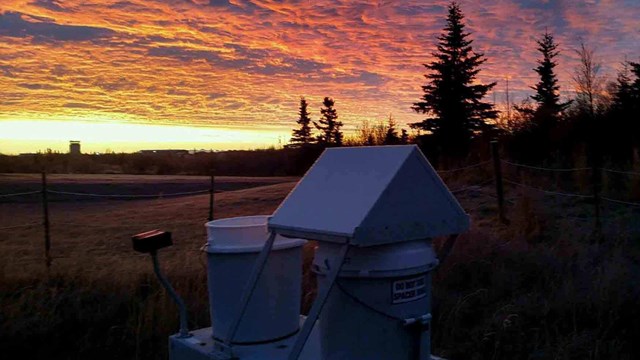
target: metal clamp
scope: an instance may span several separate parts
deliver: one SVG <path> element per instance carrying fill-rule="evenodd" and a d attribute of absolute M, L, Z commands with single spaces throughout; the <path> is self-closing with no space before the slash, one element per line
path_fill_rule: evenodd
<path fill-rule="evenodd" d="M 405 327 L 409 328 L 415 331 L 419 334 L 418 341 L 419 352 L 418 355 L 418 359 L 424 360 L 428 360 L 432 359 L 431 354 L 430 327 L 430 323 L 433 316 L 429 313 L 418 317 L 405 319 L 403 323 Z"/>
<path fill-rule="evenodd" d="M 426 314 L 418 317 L 412 318 L 403 319 L 403 326 L 422 325 L 429 325 L 432 318 L 432 315 L 429 313 Z"/>

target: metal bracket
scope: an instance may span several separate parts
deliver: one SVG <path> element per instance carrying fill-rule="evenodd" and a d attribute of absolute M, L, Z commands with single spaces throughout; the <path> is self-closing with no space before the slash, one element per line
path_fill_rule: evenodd
<path fill-rule="evenodd" d="M 231 347 L 226 346 L 223 342 L 214 341 L 214 348 L 210 354 L 211 360 L 236 360 L 240 359 L 237 356 L 233 355 Z"/>
<path fill-rule="evenodd" d="M 427 314 L 413 318 L 408 318 L 403 320 L 403 324 L 404 326 L 408 326 L 413 325 L 418 323 L 421 325 L 425 325 L 429 324 L 431 319 L 432 319 L 432 315 L 429 313 Z"/>
<path fill-rule="evenodd" d="M 328 275 L 329 285 L 318 294 L 299 334 L 288 357 L 288 360 L 296 360 L 298 359 L 311 332 L 334 285 L 346 257 L 349 246 L 349 242 L 343 244 L 336 259 L 337 261 L 337 266 L 332 267 Z"/>
<path fill-rule="evenodd" d="M 419 359 L 426 360 L 432 359 L 431 352 L 430 331 L 430 323 L 433 316 L 429 313 L 418 317 L 405 319 L 404 318 L 403 325 L 407 327 L 412 327 L 417 330 L 419 330 Z"/>
<path fill-rule="evenodd" d="M 262 249 L 255 263 L 246 285 L 243 291 L 238 312 L 231 323 L 223 343 L 217 346 L 222 355 L 221 359 L 233 359 L 235 358 L 232 351 L 232 342 L 236 334 L 242 319 L 261 275 L 266 265 L 269 254 L 273 246 L 275 240 L 276 234 L 275 232 L 271 232 L 269 237 Z"/>

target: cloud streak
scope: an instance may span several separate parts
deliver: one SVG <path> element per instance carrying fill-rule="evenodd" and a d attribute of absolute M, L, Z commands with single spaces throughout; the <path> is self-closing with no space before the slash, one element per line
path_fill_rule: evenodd
<path fill-rule="evenodd" d="M 18 12 L 7 12 L 0 15 L 0 36 L 21 38 L 32 37 L 39 40 L 63 41 L 86 41 L 110 37 L 116 33 L 110 29 L 88 26 L 60 25 L 50 21 L 33 21 L 23 14 Z"/>

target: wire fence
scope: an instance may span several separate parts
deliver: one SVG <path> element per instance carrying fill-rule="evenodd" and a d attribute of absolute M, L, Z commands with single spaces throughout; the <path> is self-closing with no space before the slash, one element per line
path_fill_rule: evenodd
<path fill-rule="evenodd" d="M 521 176 L 520 182 L 511 176 L 502 176 L 502 166 L 518 171 L 523 169 L 553 174 L 581 174 L 590 170 L 593 174 L 594 168 L 588 167 L 558 168 L 524 164 L 500 158 L 499 153 L 494 150 L 491 159 L 460 167 L 437 170 L 440 175 L 458 174 L 464 172 L 463 176 L 446 177 L 454 182 L 462 180 L 468 183 L 450 190 L 458 199 L 467 213 L 472 214 L 482 210 L 484 215 L 497 209 L 500 215 L 499 219 L 503 220 L 505 204 L 515 205 L 521 194 L 515 189 L 521 189 L 547 196 L 581 200 L 585 204 L 593 204 L 595 209 L 605 203 L 635 210 L 640 208 L 640 202 L 603 196 L 597 192 L 590 194 L 571 192 L 561 189 L 546 187 L 539 182 L 534 185 L 522 180 L 522 173 L 515 172 Z M 190 221 L 133 222 L 126 219 L 119 223 L 99 222 L 94 223 L 63 220 L 50 221 L 47 204 L 50 200 L 48 196 L 93 198 L 102 199 L 139 199 L 137 200 L 172 198 L 205 194 L 209 193 L 209 220 L 213 220 L 213 208 L 214 180 L 212 175 L 210 188 L 189 191 L 175 192 L 161 192 L 154 194 L 118 194 L 71 191 L 47 188 L 46 174 L 43 174 L 42 190 L 37 190 L 0 194 L 0 199 L 9 199 L 41 195 L 44 212 L 44 220 L 40 221 L 0 226 L 0 240 L 7 240 L 6 234 L 18 230 L 41 229 L 45 234 L 45 243 L 48 243 L 52 226 L 58 231 L 63 228 L 83 229 L 84 228 L 97 229 L 101 228 L 106 229 L 120 228 L 124 229 L 192 226 L 198 223 L 198 220 Z M 605 168 L 601 168 L 597 171 L 630 176 L 640 176 L 639 172 Z M 588 216 L 574 216 L 567 213 L 560 215 L 565 219 L 585 222 L 594 220 Z M 487 172 L 493 170 L 493 176 L 487 177 Z M 48 259 L 57 258 L 51 256 L 46 249 Z M 511 198 L 505 197 L 505 190 L 510 194 Z M 599 210 L 593 213 L 600 217 Z M 615 217 L 605 218 L 613 221 Z"/>
<path fill-rule="evenodd" d="M 606 202 L 634 207 L 640 207 L 640 202 L 636 202 L 611 198 L 599 195 L 574 193 L 570 192 L 546 189 L 530 185 L 507 178 L 503 178 L 501 174 L 485 181 L 451 190 L 452 193 L 457 194 L 463 193 L 472 190 L 479 190 L 482 186 L 499 181 L 518 187 L 541 193 L 545 195 L 592 200 L 598 199 Z M 594 171 L 594 167 L 577 167 L 567 168 L 547 167 L 525 164 L 502 159 L 498 159 L 499 163 L 519 169 L 524 169 L 541 171 L 555 173 L 569 173 Z M 469 165 L 457 168 L 436 171 L 440 174 L 448 174 L 468 170 L 476 169 L 489 164 L 493 161 L 491 160 L 485 160 Z M 621 170 L 606 168 L 601 168 L 597 169 L 603 172 L 634 176 L 640 176 L 640 172 Z M 494 198 L 499 198 L 500 195 L 496 196 L 485 192 L 481 192 L 484 196 L 488 196 Z M 508 199 L 502 199 L 507 202 L 513 204 L 515 201 Z M 467 210 L 472 210 L 477 208 L 477 206 Z M 579 219 L 584 220 L 584 218 Z"/>
<path fill-rule="evenodd" d="M 204 194 L 209 193 L 209 202 L 208 221 L 212 220 L 214 203 L 213 198 L 215 191 L 215 182 L 213 172 L 210 177 L 210 184 L 208 188 L 191 191 L 173 192 L 161 192 L 154 194 L 115 194 L 58 190 L 48 188 L 46 173 L 42 172 L 42 190 L 26 191 L 0 194 L 0 199 L 10 199 L 35 195 L 41 195 L 42 207 L 42 221 L 7 225 L 0 224 L 0 241 L 9 240 L 7 236 L 20 229 L 31 229 L 38 228 L 42 230 L 44 234 L 45 263 L 48 271 L 53 259 L 60 257 L 51 255 L 51 230 L 53 226 L 58 232 L 64 229 L 73 229 L 74 233 L 85 228 L 98 229 L 109 229 L 113 228 L 132 229 L 150 227 L 155 228 L 164 227 L 193 226 L 197 221 L 158 221 L 157 223 L 137 222 L 124 218 L 118 223 L 99 221 L 93 222 L 89 221 L 77 222 L 62 220 L 51 221 L 49 214 L 49 206 L 50 196 L 64 196 L 107 199 L 161 199 Z M 3 202 L 14 206 L 13 202 Z"/>
<path fill-rule="evenodd" d="M 153 227 L 168 227 L 193 225 L 199 222 L 196 219 L 191 221 L 182 221 L 178 222 L 166 221 L 162 221 L 151 223 L 144 223 L 140 222 L 126 223 L 111 224 L 97 223 L 84 223 L 64 222 L 57 221 L 51 224 L 53 226 L 71 226 L 80 228 L 84 227 L 97 228 L 124 228 Z"/>
<path fill-rule="evenodd" d="M 494 182 L 494 178 L 490 178 L 472 185 L 467 186 L 453 190 L 450 190 L 450 192 L 455 194 L 471 190 L 477 190 L 481 187 L 490 183 Z"/>
<path fill-rule="evenodd" d="M 52 194 L 64 195 L 79 196 L 89 197 L 108 198 L 137 199 L 135 198 L 154 198 L 173 197 L 194 195 L 208 193 L 210 192 L 210 189 L 205 189 L 203 190 L 199 190 L 187 192 L 165 193 L 161 192 L 156 194 L 107 194 L 91 193 L 73 192 L 65 191 L 47 190 L 47 193 Z"/>
<path fill-rule="evenodd" d="M 636 176 L 640 176 L 640 172 L 626 171 L 603 168 L 602 170 L 605 172 L 612 173 L 628 175 Z"/>
<path fill-rule="evenodd" d="M 485 160 L 487 161 L 482 161 L 474 164 L 462 167 L 450 169 L 442 170 L 438 170 L 436 171 L 440 174 L 445 174 L 457 172 L 461 171 L 466 170 L 474 169 L 488 164 L 491 163 L 491 160 Z"/>
<path fill-rule="evenodd" d="M 514 181 L 505 178 L 503 181 L 510 184 L 529 189 L 534 190 L 547 195 L 552 195 L 569 197 L 589 199 L 594 199 L 593 195 L 588 195 L 572 193 L 561 192 L 541 189 L 539 188 L 528 185 Z"/>
<path fill-rule="evenodd" d="M 552 168 L 536 166 L 522 164 L 509 161 L 505 160 L 501 160 L 502 163 L 513 166 L 521 168 L 553 172 L 563 172 L 586 171 L 593 169 L 590 167 L 566 168 Z"/>
<path fill-rule="evenodd" d="M 601 199 L 606 201 L 609 202 L 623 205 L 627 205 L 636 207 L 640 207 L 640 203 L 635 202 L 631 202 L 619 200 L 614 199 L 606 197 L 601 197 Z"/>
<path fill-rule="evenodd" d="M 43 192 L 40 190 L 36 191 L 33 191 L 16 193 L 2 194 L 0 194 L 0 198 L 10 198 L 14 197 L 27 196 L 36 194 L 40 194 Z"/>

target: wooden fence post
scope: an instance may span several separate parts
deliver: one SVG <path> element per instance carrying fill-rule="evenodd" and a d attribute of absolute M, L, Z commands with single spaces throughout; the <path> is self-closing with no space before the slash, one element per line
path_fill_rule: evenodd
<path fill-rule="evenodd" d="M 594 211 L 595 222 L 594 237 L 596 242 L 603 242 L 602 228 L 601 215 L 600 203 L 601 205 L 600 193 L 602 177 L 601 170 L 601 157 L 597 146 L 594 150 L 592 169 L 592 181 L 593 189 Z"/>
<path fill-rule="evenodd" d="M 46 171 L 42 171 L 42 201 L 44 222 L 43 223 L 44 228 L 45 254 L 45 258 L 47 270 L 49 270 L 51 266 L 52 260 L 50 254 L 51 243 L 50 242 L 50 223 L 49 218 L 48 199 L 47 182 Z"/>
<path fill-rule="evenodd" d="M 495 141 L 491 141 L 491 149 L 493 162 L 494 172 L 494 180 L 496 188 L 496 194 L 498 202 L 498 212 L 499 220 L 504 223 L 508 223 L 508 220 L 506 218 L 504 208 L 504 199 L 503 182 L 501 168 L 501 163 L 498 145 L 498 142 L 494 140 Z"/>
<path fill-rule="evenodd" d="M 209 204 L 209 210 L 208 221 L 212 221 L 214 218 L 214 202 L 215 182 L 215 178 L 214 171 L 212 168 L 210 175 Z"/>

